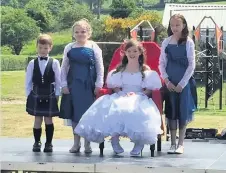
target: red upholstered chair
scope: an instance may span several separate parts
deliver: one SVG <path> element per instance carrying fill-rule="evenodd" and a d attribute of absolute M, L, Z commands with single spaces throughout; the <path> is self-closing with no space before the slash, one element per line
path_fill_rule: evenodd
<path fill-rule="evenodd" d="M 152 42 L 142 42 L 142 44 L 146 51 L 147 59 L 147 64 L 151 69 L 156 71 L 159 75 L 160 73 L 158 68 L 160 52 L 160 48 L 156 43 Z M 110 64 L 109 67 L 108 72 L 109 72 L 117 67 L 117 65 L 119 65 L 121 61 L 121 57 L 120 53 L 122 48 L 122 44 L 114 53 Z M 160 90 L 155 90 L 153 91 L 152 92 L 152 96 L 151 96 L 153 100 L 157 106 L 162 116 L 162 100 Z M 100 97 L 101 95 L 110 94 L 112 93 L 112 90 L 107 88 L 106 86 L 106 84 L 102 90 L 101 88 L 100 95 L 97 96 Z M 158 137 L 157 146 L 157 150 L 160 151 L 161 151 L 161 135 L 163 134 L 159 134 Z M 104 142 L 99 145 L 100 151 L 100 156 L 103 156 Z M 152 158 L 153 156 L 154 158 L 155 144 L 150 146 L 151 154 Z M 162 123 L 161 128 L 164 132 L 164 125 L 162 120 Z"/>

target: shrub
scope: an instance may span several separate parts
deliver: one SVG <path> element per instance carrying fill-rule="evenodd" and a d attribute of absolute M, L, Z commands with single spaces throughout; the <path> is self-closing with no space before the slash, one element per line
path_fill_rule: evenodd
<path fill-rule="evenodd" d="M 96 41 L 102 41 L 102 40 L 106 41 L 106 39 L 104 37 L 104 26 L 105 28 L 104 22 L 101 18 L 101 20 L 95 19 L 91 22 L 92 29 L 93 31 L 91 40 L 92 39 Z"/>
<path fill-rule="evenodd" d="M 136 8 L 136 2 L 133 0 L 113 0 L 111 6 L 110 5 L 111 10 L 111 14 L 110 12 L 111 17 L 116 18 L 124 18 L 128 17 L 133 10 L 134 9 Z"/>
<path fill-rule="evenodd" d="M 61 10 L 59 16 L 59 20 L 61 27 L 61 29 L 64 29 L 71 28 L 75 21 L 79 20 L 83 18 L 85 18 L 89 20 L 90 22 L 94 17 L 94 16 L 90 10 L 89 10 L 88 6 L 84 5 L 76 4 L 72 6 L 66 4 Z"/>
<path fill-rule="evenodd" d="M 1 55 L 1 71 L 12 71 L 21 70 L 25 69 L 25 65 L 26 61 L 25 61 L 27 56 L 22 55 L 16 56 L 18 55 Z"/>
<path fill-rule="evenodd" d="M 13 13 L 10 11 L 2 16 L 1 24 L 2 28 L 2 34 L 1 41 L 2 45 L 6 45 L 9 46 L 14 54 L 19 55 L 24 45 L 28 43 L 31 40 L 37 37 L 39 33 L 39 27 L 36 26 L 36 21 L 27 16 L 27 15 L 24 11 L 19 9 L 15 9 Z"/>
<path fill-rule="evenodd" d="M 98 44 L 99 46 L 102 50 L 104 65 L 105 76 L 106 76 L 110 63 L 112 59 L 112 57 L 114 53 L 114 51 L 121 45 L 116 44 L 112 44 L 108 43 L 110 44 Z"/>
<path fill-rule="evenodd" d="M 154 27 L 160 25 L 161 19 L 157 13 L 153 12 L 151 13 L 145 13 L 136 18 L 131 18 L 133 17 L 123 19 L 121 18 L 116 19 L 111 17 L 109 17 L 104 20 L 105 30 L 105 36 L 104 38 L 110 41 L 123 41 L 123 39 L 127 37 L 128 33 L 127 32 L 127 28 L 130 27 L 131 29 L 137 25 L 139 23 L 144 20 L 148 20 L 153 26 Z M 147 25 L 143 25 L 144 28 Z"/>
<path fill-rule="evenodd" d="M 1 58 L 1 71 L 10 71 L 25 70 L 27 65 L 29 61 L 37 57 L 35 56 L 29 56 L 29 57 L 26 55 L 2 55 Z M 58 59 L 61 63 L 61 59 L 63 59 L 58 57 L 55 59 Z"/>
<path fill-rule="evenodd" d="M 37 26 L 40 28 L 41 32 L 46 32 L 50 31 L 53 25 L 54 21 L 54 19 L 52 15 L 50 10 L 47 8 L 48 2 L 49 1 L 32 0 L 31 0 L 26 4 L 25 9 L 25 10 L 28 16 L 36 21 Z"/>

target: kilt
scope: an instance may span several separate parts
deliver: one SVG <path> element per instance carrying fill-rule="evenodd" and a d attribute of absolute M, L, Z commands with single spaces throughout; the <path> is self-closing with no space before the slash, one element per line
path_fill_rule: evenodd
<path fill-rule="evenodd" d="M 28 114 L 35 116 L 41 116 L 48 117 L 59 116 L 58 100 L 57 99 L 55 95 L 54 87 L 55 86 L 51 85 L 47 88 L 32 87 L 34 88 L 33 89 L 30 93 L 27 98 L 26 106 L 26 110 Z"/>

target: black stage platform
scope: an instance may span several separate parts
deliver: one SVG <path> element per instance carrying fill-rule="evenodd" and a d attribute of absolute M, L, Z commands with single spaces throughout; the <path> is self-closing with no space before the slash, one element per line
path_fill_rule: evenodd
<path fill-rule="evenodd" d="M 125 152 L 119 156 L 115 156 L 112 151 L 111 145 L 109 141 L 105 141 L 104 157 L 99 157 L 99 148 L 98 144 L 92 143 L 93 153 L 90 155 L 85 155 L 82 148 L 80 154 L 72 154 L 68 152 L 69 149 L 72 145 L 72 140 L 53 140 L 54 152 L 49 154 L 43 153 L 33 153 L 31 150 L 33 143 L 33 138 L 8 138 L 2 137 L 0 142 L 1 148 L 1 172 L 9 172 L 13 170 L 16 172 L 19 170 L 25 172 L 62 172 L 105 173 L 183 173 L 226 173 L 226 141 L 215 140 L 203 141 L 186 140 L 185 145 L 185 153 L 182 155 L 169 155 L 166 153 L 170 145 L 170 142 L 163 142 L 161 152 L 156 152 L 154 157 L 150 157 L 150 153 L 149 146 L 145 146 L 142 157 L 138 157 L 134 158 L 130 157 L 129 153 L 133 146 L 128 140 L 122 139 L 121 144 L 125 150 Z"/>

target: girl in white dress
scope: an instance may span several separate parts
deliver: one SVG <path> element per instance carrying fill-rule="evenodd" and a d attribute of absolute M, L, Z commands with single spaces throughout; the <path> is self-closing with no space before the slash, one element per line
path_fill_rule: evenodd
<path fill-rule="evenodd" d="M 130 138 L 131 142 L 135 143 L 134 147 L 130 153 L 133 157 L 139 155 L 145 144 L 154 144 L 157 140 L 157 135 L 161 133 L 161 116 L 159 111 L 152 99 L 148 97 L 151 93 L 152 90 L 161 89 L 161 81 L 156 71 L 151 71 L 149 67 L 145 63 L 145 57 L 144 50 L 141 44 L 134 40 L 130 40 L 125 43 L 122 62 L 118 68 L 110 72 L 107 77 L 107 87 L 113 90 L 115 94 L 105 95 L 97 99 L 94 103 L 83 115 L 74 131 L 81 136 L 90 141 L 99 143 L 103 142 L 105 137 L 111 136 L 111 142 L 113 149 L 116 154 L 119 154 L 125 152 L 119 143 L 119 137 L 122 136 Z"/>

